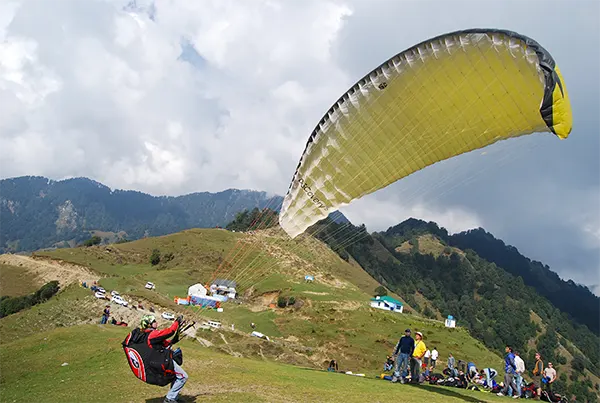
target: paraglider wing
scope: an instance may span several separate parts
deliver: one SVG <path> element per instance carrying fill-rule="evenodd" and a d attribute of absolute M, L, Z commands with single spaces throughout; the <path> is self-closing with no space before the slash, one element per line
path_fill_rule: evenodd
<path fill-rule="evenodd" d="M 534 40 L 511 31 L 483 29 L 473 29 L 446 34 L 421 43 L 393 57 L 371 72 L 352 87 L 332 106 L 311 134 L 283 202 L 279 220 L 282 228 L 293 238 L 332 212 L 356 199 L 373 192 L 434 163 L 507 139 L 538 132 L 549 132 L 562 139 L 568 138 L 572 127 L 571 107 L 563 78 L 551 55 Z"/>

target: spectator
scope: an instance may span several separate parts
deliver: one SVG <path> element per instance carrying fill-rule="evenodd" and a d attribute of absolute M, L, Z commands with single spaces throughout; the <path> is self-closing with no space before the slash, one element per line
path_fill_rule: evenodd
<path fill-rule="evenodd" d="M 481 377 L 485 376 L 485 382 L 484 386 L 487 388 L 492 389 L 493 387 L 494 379 L 497 375 L 497 371 L 495 369 L 491 368 L 485 368 L 480 371 Z"/>
<path fill-rule="evenodd" d="M 407 376 L 407 367 L 411 356 L 414 350 L 415 344 L 414 340 L 411 336 L 411 330 L 406 328 L 405 333 L 406 334 L 401 337 L 396 345 L 392 355 L 395 359 L 396 364 L 392 382 L 398 382 L 398 377 L 402 376 L 402 384 L 404 381 Z"/>
<path fill-rule="evenodd" d="M 394 365 L 394 361 L 392 357 L 388 355 L 386 358 L 386 362 L 384 364 L 384 372 L 390 371 L 392 370 Z"/>
<path fill-rule="evenodd" d="M 431 351 L 428 349 L 425 354 L 424 357 L 423 361 L 425 368 L 429 366 L 430 357 L 431 355 Z"/>
<path fill-rule="evenodd" d="M 544 369 L 544 376 L 546 379 L 546 391 L 551 394 L 552 392 L 552 383 L 556 380 L 557 376 L 556 370 L 554 368 L 552 363 L 548 361 L 548 367 Z"/>
<path fill-rule="evenodd" d="M 411 383 L 419 383 L 419 378 L 421 363 L 424 357 L 427 350 L 426 346 L 424 341 L 422 340 L 423 336 L 421 332 L 417 332 L 415 338 L 416 340 L 412 356 L 411 363 Z"/>
<path fill-rule="evenodd" d="M 451 353 L 449 353 L 449 355 L 447 365 L 448 369 L 449 369 L 452 376 L 456 376 L 457 374 L 455 367 L 455 359 Z"/>
<path fill-rule="evenodd" d="M 332 359 L 329 364 L 327 371 L 330 372 L 336 372 L 339 370 L 337 362 L 335 359 Z"/>
<path fill-rule="evenodd" d="M 533 382 L 535 386 L 536 390 L 536 394 L 538 397 L 538 399 L 541 394 L 541 379 L 542 373 L 544 370 L 544 365 L 541 356 L 540 352 L 536 352 L 535 357 L 536 360 L 534 368 L 532 372 L 533 376 Z"/>
<path fill-rule="evenodd" d="M 101 320 L 101 324 L 106 324 L 110 315 L 110 306 L 108 305 L 106 305 L 104 311 L 103 309 L 103 314 Z"/>
<path fill-rule="evenodd" d="M 514 359 L 514 355 L 511 347 L 506 345 L 505 349 L 506 353 L 505 360 L 505 365 L 504 386 L 502 390 L 496 394 L 499 396 L 506 396 L 508 393 L 508 389 L 511 388 L 516 393 L 517 389 L 514 378 L 515 376 L 516 365 Z M 519 396 L 515 394 L 512 398 L 519 398 Z"/>
<path fill-rule="evenodd" d="M 521 358 L 518 352 L 515 352 L 515 362 L 516 366 L 515 377 L 515 383 L 517 388 L 515 392 L 517 396 L 521 396 L 522 385 L 523 379 L 523 375 L 525 372 L 525 364 L 523 360 Z"/>
<path fill-rule="evenodd" d="M 439 355 L 439 353 L 436 348 L 435 346 L 431 352 L 431 364 L 432 370 L 435 369 L 437 360 Z"/>
<path fill-rule="evenodd" d="M 466 376 L 468 381 L 472 381 L 476 376 L 477 374 L 477 370 L 476 365 L 472 362 L 468 362 L 467 367 Z"/>

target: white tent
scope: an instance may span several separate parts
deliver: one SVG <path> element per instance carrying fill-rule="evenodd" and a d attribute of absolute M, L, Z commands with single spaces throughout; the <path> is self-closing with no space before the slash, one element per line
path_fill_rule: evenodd
<path fill-rule="evenodd" d="M 207 291 L 202 284 L 198 283 L 193 285 L 188 288 L 188 296 L 204 297 L 207 295 Z"/>

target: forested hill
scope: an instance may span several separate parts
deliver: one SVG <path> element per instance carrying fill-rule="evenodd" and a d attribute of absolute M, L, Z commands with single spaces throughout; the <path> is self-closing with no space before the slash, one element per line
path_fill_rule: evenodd
<path fill-rule="evenodd" d="M 389 238 L 399 240 L 407 240 L 419 235 L 428 233 L 436 236 L 451 246 L 466 250 L 472 249 L 482 258 L 497 265 L 512 275 L 521 277 L 525 285 L 533 287 L 537 293 L 545 297 L 563 312 L 567 313 L 578 322 L 587 325 L 595 334 L 600 334 L 600 298 L 595 295 L 586 287 L 575 283 L 571 280 L 566 281 L 562 279 L 546 265 L 538 261 L 531 260 L 523 255 L 513 246 L 506 244 L 481 228 L 471 230 L 451 235 L 443 228 L 438 227 L 436 223 L 413 219 L 409 219 L 398 225 L 390 228 L 381 235 Z"/>
<path fill-rule="evenodd" d="M 0 253 L 34 250 L 54 246 L 72 246 L 91 237 L 91 231 L 114 242 L 122 238 L 132 240 L 147 236 L 163 235 L 194 227 L 206 227 L 225 226 L 242 210 L 268 206 L 277 210 L 281 207 L 282 197 L 276 196 L 269 198 L 265 192 L 231 189 L 216 193 L 202 192 L 175 197 L 155 196 L 135 191 L 113 190 L 102 184 L 86 178 L 78 178 L 56 181 L 41 177 L 30 176 L 0 180 L 0 215 L 2 219 L 2 229 L 0 233 Z"/>
<path fill-rule="evenodd" d="M 384 232 L 368 234 L 365 227 L 331 223 L 325 220 L 311 227 L 309 231 L 326 243 L 345 260 L 354 259 L 378 281 L 403 298 L 411 307 L 427 317 L 441 319 L 453 314 L 459 325 L 469 329 L 472 336 L 482 341 L 485 345 L 501 354 L 507 344 L 517 349 L 525 359 L 528 368 L 532 368 L 535 351 L 540 351 L 546 359 L 559 365 L 560 390 L 568 390 L 579 398 L 596 394 L 600 372 L 600 337 L 589 329 L 597 325 L 598 314 L 580 320 L 574 319 L 578 306 L 586 302 L 598 308 L 598 297 L 593 301 L 583 287 L 575 288 L 571 295 L 571 304 L 556 304 L 543 294 L 547 285 L 535 284 L 535 278 L 527 278 L 533 284 L 527 285 L 523 277 L 513 274 L 514 268 L 508 269 L 486 260 L 473 249 L 466 248 L 468 234 L 453 239 L 461 241 L 465 249 L 455 246 L 447 231 L 433 223 L 410 219 Z M 558 279 L 556 287 L 570 284 Z M 552 275 L 546 274 L 544 279 L 553 279 Z"/>
<path fill-rule="evenodd" d="M 550 270 L 549 266 L 521 255 L 515 246 L 507 245 L 501 240 L 497 239 L 491 234 L 480 228 L 452 235 L 449 239 L 451 245 L 464 249 L 472 249 L 481 257 L 496 264 L 515 276 L 520 276 L 526 285 L 534 287 L 539 294 L 546 297 L 556 306 L 563 311 L 568 313 L 577 321 L 586 325 L 596 333 L 600 333 L 600 298 L 593 294 L 587 287 L 577 284 L 571 280 L 564 281 L 554 272 Z"/>

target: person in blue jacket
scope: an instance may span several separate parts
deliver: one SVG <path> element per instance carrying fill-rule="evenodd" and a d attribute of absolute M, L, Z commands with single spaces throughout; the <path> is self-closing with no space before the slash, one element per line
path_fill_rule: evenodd
<path fill-rule="evenodd" d="M 468 381 L 472 381 L 475 377 L 476 376 L 478 371 L 477 370 L 475 363 L 472 362 L 468 362 L 467 367 L 466 376 Z"/>
<path fill-rule="evenodd" d="M 515 381 L 516 369 L 515 357 L 512 349 L 509 345 L 505 347 L 506 354 L 505 362 L 504 388 L 496 395 L 501 396 L 507 396 L 509 387 L 512 389 L 513 393 L 516 393 L 517 389 Z M 515 395 L 514 398 L 518 398 L 520 396 Z"/>
<path fill-rule="evenodd" d="M 406 328 L 405 334 L 401 337 L 396 345 L 394 350 L 392 354 L 395 359 L 396 364 L 393 379 L 392 377 L 392 382 L 397 382 L 401 374 L 402 376 L 402 383 L 403 383 L 408 374 L 408 367 L 410 358 L 414 350 L 415 344 L 414 340 L 411 336 L 411 330 Z"/>

